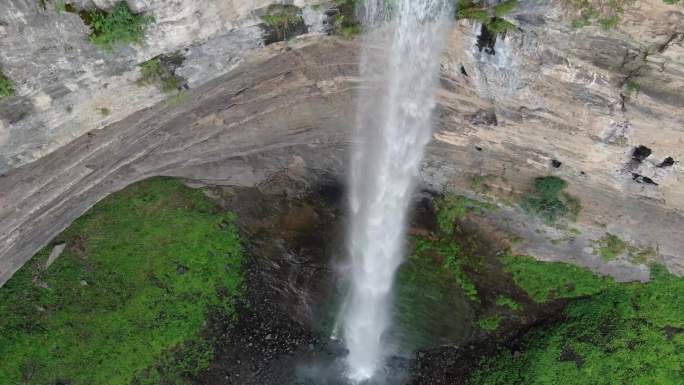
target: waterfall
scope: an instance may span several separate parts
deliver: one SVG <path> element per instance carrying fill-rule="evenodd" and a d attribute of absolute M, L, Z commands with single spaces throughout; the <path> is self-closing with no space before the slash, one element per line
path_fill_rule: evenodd
<path fill-rule="evenodd" d="M 382 366 L 387 353 L 387 341 L 383 341 L 383 334 L 389 327 L 393 284 L 396 271 L 403 260 L 407 215 L 415 183 L 423 157 L 424 148 L 431 138 L 431 115 L 435 105 L 434 96 L 438 80 L 440 56 L 448 33 L 450 21 L 453 17 L 451 4 L 454 0 L 366 0 L 361 12 L 367 28 L 361 62 L 364 87 L 359 96 L 355 134 L 351 157 L 350 180 L 350 208 L 351 214 L 348 238 L 350 292 L 339 319 L 345 343 L 349 351 L 347 358 L 347 377 L 356 384 L 372 378 Z"/>

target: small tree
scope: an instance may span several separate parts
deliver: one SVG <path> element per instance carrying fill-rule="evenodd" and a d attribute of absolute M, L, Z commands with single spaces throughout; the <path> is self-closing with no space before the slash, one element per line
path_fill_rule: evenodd
<path fill-rule="evenodd" d="M 567 182 L 558 177 L 552 176 L 535 178 L 534 190 L 524 196 L 521 205 L 524 210 L 543 219 L 546 223 L 553 223 L 560 218 L 570 214 L 577 215 L 582 208 L 578 200 L 563 192 L 567 186 Z"/>

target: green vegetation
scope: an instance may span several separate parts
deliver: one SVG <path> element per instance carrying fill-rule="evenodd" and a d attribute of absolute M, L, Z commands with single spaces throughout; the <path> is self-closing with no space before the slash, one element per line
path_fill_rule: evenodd
<path fill-rule="evenodd" d="M 522 310 L 522 306 L 511 298 L 501 295 L 499 295 L 496 300 L 496 305 L 502 307 L 507 307 L 512 310 L 515 311 L 520 311 Z"/>
<path fill-rule="evenodd" d="M 614 259 L 626 251 L 627 247 L 626 243 L 616 235 L 608 233 L 596 242 L 597 249 L 594 250 L 606 261 L 609 261 Z"/>
<path fill-rule="evenodd" d="M 60 14 L 63 13 L 67 12 L 67 5 L 65 1 L 66 0 L 55 0 L 54 3 L 54 8 L 56 12 Z"/>
<path fill-rule="evenodd" d="M 11 96 L 13 96 L 15 93 L 14 83 L 8 78 L 4 74 L 1 67 L 0 68 L 0 98 Z"/>
<path fill-rule="evenodd" d="M 157 87 L 163 92 L 168 94 L 179 90 L 183 81 L 183 79 L 179 76 L 175 75 L 175 71 L 158 56 L 140 64 L 140 69 L 141 77 L 135 82 L 140 86 L 153 85 Z M 179 55 L 173 55 L 172 60 L 182 62 L 183 58 Z"/>
<path fill-rule="evenodd" d="M 101 107 L 97 109 L 100 114 L 104 117 L 108 116 L 111 112 L 108 108 L 104 107 Z"/>
<path fill-rule="evenodd" d="M 172 379 L 193 374 L 207 366 L 213 353 L 212 342 L 202 332 L 209 314 L 229 319 L 234 315 L 234 302 L 240 294 L 242 253 L 233 215 L 221 211 L 198 190 L 193 190 L 172 179 L 155 178 L 129 187 L 101 201 L 56 238 L 52 245 L 65 242 L 67 248 L 48 269 L 45 264 L 52 247 L 42 250 L 0 289 L 0 376 L 6 384 L 129 384 L 136 377 L 139 384 L 178 384 Z"/>
<path fill-rule="evenodd" d="M 601 292 L 613 284 L 612 279 L 595 275 L 588 270 L 569 264 L 558 262 L 540 262 L 531 257 L 506 255 L 502 257 L 505 270 L 511 273 L 516 284 L 528 293 L 535 302 L 541 303 L 560 298 L 569 298 L 587 296 Z"/>
<path fill-rule="evenodd" d="M 446 238 L 439 240 L 433 240 L 422 238 L 416 239 L 415 254 L 419 257 L 424 257 L 431 253 L 436 254 L 442 262 L 443 267 L 449 271 L 456 282 L 470 300 L 476 302 L 480 301 L 476 287 L 472 279 L 465 273 L 464 268 L 469 259 L 467 256 L 463 255 L 461 248 L 458 243 L 451 241 Z"/>
<path fill-rule="evenodd" d="M 614 234 L 606 233 L 604 236 L 594 242 L 594 253 L 601 256 L 606 262 L 613 260 L 621 255 L 627 255 L 632 263 L 641 264 L 654 262 L 655 258 L 659 253 L 652 247 L 640 247 L 626 242 Z"/>
<path fill-rule="evenodd" d="M 362 31 L 361 23 L 357 20 L 355 8 L 356 8 L 356 0 L 337 0 L 335 3 L 338 13 L 333 16 L 332 27 L 330 33 L 349 38 L 353 37 L 361 33 Z"/>
<path fill-rule="evenodd" d="M 586 26 L 599 24 L 604 29 L 609 30 L 617 26 L 623 16 L 626 9 L 634 4 L 637 0 L 565 0 L 575 12 L 576 16 L 572 23 L 575 28 L 581 28 Z M 662 0 L 667 4 L 676 5 L 680 0 Z"/>
<path fill-rule="evenodd" d="M 494 357 L 484 359 L 470 378 L 470 385 L 540 385 L 639 384 L 678 385 L 684 383 L 684 279 L 670 275 L 663 266 L 652 266 L 651 283 L 610 284 L 592 297 L 577 299 L 569 303 L 564 312 L 565 321 L 547 327 L 533 330 L 520 340 L 515 349 L 520 353 L 513 354 L 514 349 L 504 348 Z"/>
<path fill-rule="evenodd" d="M 488 331 L 496 331 L 499 327 L 502 320 L 502 317 L 499 315 L 495 315 L 489 317 L 483 318 L 477 321 L 477 325 L 483 330 Z"/>
<path fill-rule="evenodd" d="M 564 192 L 567 186 L 567 182 L 560 178 L 553 176 L 548 176 L 535 179 L 534 190 L 524 196 L 521 205 L 524 210 L 543 219 L 548 224 L 552 224 L 562 217 L 566 216 L 575 217 L 579 214 L 581 207 L 580 201 Z"/>
<path fill-rule="evenodd" d="M 497 206 L 491 203 L 474 200 L 463 196 L 452 194 L 447 194 L 434 200 L 437 213 L 437 221 L 439 229 L 445 234 L 453 234 L 456 220 L 464 218 L 470 210 L 479 215 L 485 210 L 496 210 Z"/>
<path fill-rule="evenodd" d="M 297 34 L 297 31 L 306 31 L 306 26 L 302 14 L 301 9 L 293 5 L 281 4 L 272 4 L 267 10 L 266 14 L 262 18 L 263 22 L 271 28 L 271 35 L 269 38 L 271 42 L 286 40 Z"/>
<path fill-rule="evenodd" d="M 153 17 L 149 16 L 133 14 L 127 5 L 125 1 L 119 1 L 111 12 L 96 10 L 85 13 L 83 17 L 91 28 L 90 41 L 95 45 L 107 51 L 111 51 L 116 45 L 129 43 L 136 44 L 142 44 L 148 25 L 154 21 Z"/>
<path fill-rule="evenodd" d="M 518 29 L 514 24 L 502 18 L 516 8 L 518 4 L 519 0 L 506 0 L 494 6 L 488 6 L 486 2 L 481 0 L 463 0 L 458 2 L 456 17 L 459 19 L 466 19 L 475 21 L 481 23 L 491 32 L 497 34 L 502 34 L 511 31 Z"/>

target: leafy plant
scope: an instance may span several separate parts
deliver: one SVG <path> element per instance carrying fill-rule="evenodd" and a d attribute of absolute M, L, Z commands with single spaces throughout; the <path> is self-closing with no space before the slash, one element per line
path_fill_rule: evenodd
<path fill-rule="evenodd" d="M 136 82 L 139 86 L 150 85 L 157 86 L 163 93 L 170 93 L 179 90 L 183 81 L 183 79 L 175 74 L 173 69 L 168 65 L 162 61 L 161 57 L 155 57 L 139 65 L 141 76 Z M 182 62 L 182 56 L 179 60 Z"/>
<path fill-rule="evenodd" d="M 15 89 L 14 84 L 3 72 L 1 66 L 0 69 L 0 98 L 12 96 L 16 93 Z"/>
<path fill-rule="evenodd" d="M 494 331 L 498 329 L 503 318 L 499 315 L 495 315 L 493 316 L 492 316 L 480 319 L 477 321 L 477 325 L 483 330 L 488 331 Z"/>
<path fill-rule="evenodd" d="M 497 306 L 506 307 L 514 311 L 520 311 L 522 310 L 522 306 L 511 298 L 501 295 L 497 297 L 496 302 Z"/>
<path fill-rule="evenodd" d="M 91 11 L 87 13 L 87 19 L 92 31 L 89 37 L 91 42 L 95 45 L 107 51 L 111 51 L 115 45 L 129 43 L 142 44 L 147 28 L 155 19 L 151 16 L 133 14 L 127 5 L 125 1 L 119 1 L 111 12 L 107 12 L 99 10 Z"/>
<path fill-rule="evenodd" d="M 617 236 L 610 233 L 606 233 L 602 238 L 596 241 L 595 245 L 597 248 L 595 249 L 599 254 L 605 261 L 609 261 L 614 259 L 623 253 L 627 250 L 627 244 L 621 239 Z"/>
<path fill-rule="evenodd" d="M 519 0 L 506 0 L 494 6 L 489 6 L 485 1 L 477 0 L 464 0 L 458 2 L 456 17 L 459 19 L 466 19 L 475 21 L 483 24 L 485 28 L 494 34 L 502 34 L 517 29 L 516 25 L 506 20 L 503 17 L 513 11 L 518 6 Z"/>
<path fill-rule="evenodd" d="M 566 216 L 576 216 L 581 209 L 581 204 L 577 199 L 563 192 L 567 186 L 567 182 L 560 178 L 553 176 L 535 178 L 534 190 L 523 197 L 521 205 L 524 210 L 543 219 L 546 223 L 551 224 L 555 222 L 560 218 Z"/>
<path fill-rule="evenodd" d="M 435 200 L 435 207 L 437 211 L 437 220 L 438 226 L 441 232 L 448 235 L 454 232 L 456 220 L 464 218 L 469 211 L 474 211 L 479 214 L 484 210 L 494 210 L 497 208 L 494 204 L 486 202 L 482 202 L 458 195 L 452 194 L 447 194 Z"/>

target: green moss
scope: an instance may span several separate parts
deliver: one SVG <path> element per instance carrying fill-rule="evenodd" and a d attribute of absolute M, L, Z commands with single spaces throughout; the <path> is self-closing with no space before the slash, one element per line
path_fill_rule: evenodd
<path fill-rule="evenodd" d="M 334 2 L 337 12 L 332 18 L 332 27 L 330 31 L 331 34 L 351 38 L 358 35 L 362 32 L 362 28 L 361 24 L 357 18 L 356 7 L 356 0 L 338 0 Z"/>
<path fill-rule="evenodd" d="M 522 384 L 537 385 L 567 384 L 574 385 L 615 384 L 645 384 L 672 385 L 684 383 L 684 289 L 684 279 L 672 276 L 662 266 L 653 266 L 652 271 L 652 281 L 646 284 L 636 283 L 611 285 L 608 289 L 593 296 L 572 301 L 564 311 L 565 321 L 545 328 L 535 329 L 521 340 L 516 349 L 519 353 L 513 355 L 512 350 L 505 348 L 497 355 L 483 360 L 470 378 L 470 385 Z"/>
<path fill-rule="evenodd" d="M 518 5 L 519 1 L 517 0 L 506 0 L 493 7 L 494 8 L 494 12 L 496 17 L 502 17 L 506 15 L 515 9 Z"/>
<path fill-rule="evenodd" d="M 488 331 L 495 331 L 499 328 L 502 318 L 500 315 L 496 315 L 484 318 L 483 318 L 477 321 L 477 325 L 483 330 Z"/>
<path fill-rule="evenodd" d="M 100 114 L 104 117 L 109 116 L 111 112 L 108 108 L 104 107 L 101 107 L 97 109 Z"/>
<path fill-rule="evenodd" d="M 470 212 L 474 212 L 481 215 L 485 210 L 496 210 L 497 206 L 491 203 L 474 200 L 463 196 L 452 194 L 447 194 L 438 198 L 434 202 L 437 213 L 437 221 L 440 231 L 445 234 L 453 234 L 456 220 L 464 218 Z"/>
<path fill-rule="evenodd" d="M 607 289 L 615 283 L 609 278 L 596 276 L 588 270 L 569 264 L 557 262 L 540 262 L 529 256 L 519 256 L 507 255 L 502 257 L 505 270 L 511 273 L 516 284 L 528 293 L 534 301 L 541 303 L 560 298 L 571 298 L 592 295 Z"/>
<path fill-rule="evenodd" d="M 15 94 L 15 90 L 14 83 L 3 73 L 2 68 L 1 66 L 0 69 L 0 98 L 12 96 Z"/>
<path fill-rule="evenodd" d="M 569 217 L 573 218 L 577 216 L 581 210 L 581 205 L 579 200 L 564 192 L 567 186 L 567 182 L 560 178 L 553 176 L 535 178 L 534 190 L 526 194 L 522 199 L 521 206 L 526 212 L 541 218 L 548 224 L 552 224 L 562 217 Z"/>
<path fill-rule="evenodd" d="M 291 5 L 273 5 L 268 8 L 266 15 L 262 16 L 262 20 L 269 26 L 287 28 L 298 24 L 303 21 L 301 11 L 298 7 Z"/>
<path fill-rule="evenodd" d="M 566 0 L 575 11 L 576 16 L 573 22 L 573 27 L 580 28 L 591 25 L 598 25 L 607 30 L 612 29 L 618 25 L 627 8 L 633 5 L 636 0 Z"/>
<path fill-rule="evenodd" d="M 89 37 L 91 42 L 95 45 L 105 50 L 110 51 L 118 44 L 142 44 L 148 25 L 154 21 L 153 17 L 149 16 L 133 14 L 125 1 L 119 1 L 111 12 L 106 12 L 99 10 L 87 12 L 85 17 L 92 31 Z"/>
<path fill-rule="evenodd" d="M 515 9 L 520 1 L 516 0 L 506 0 L 494 6 L 489 6 L 486 2 L 478 0 L 464 0 L 458 2 L 456 17 L 459 19 L 465 19 L 474 21 L 482 24 L 491 32 L 495 34 L 502 34 L 517 29 L 516 25 L 506 20 L 502 17 Z"/>
<path fill-rule="evenodd" d="M 422 255 L 428 253 L 436 253 L 440 258 L 445 269 L 450 272 L 452 276 L 462 290 L 469 299 L 475 302 L 480 302 L 476 287 L 472 279 L 468 276 L 464 270 L 465 265 L 469 262 L 468 257 L 463 254 L 460 245 L 454 241 L 450 241 L 445 239 L 441 240 L 432 240 L 421 238 L 416 239 L 415 254 Z"/>
<path fill-rule="evenodd" d="M 511 298 L 501 295 L 499 295 L 496 300 L 497 307 L 498 306 L 503 307 L 507 307 L 512 310 L 515 311 L 520 311 L 522 310 L 522 306 Z"/>
<path fill-rule="evenodd" d="M 169 66 L 162 62 L 161 57 L 155 57 L 139 65 L 141 77 L 135 82 L 140 86 L 153 85 L 157 87 L 163 92 L 168 94 L 179 90 L 183 79 L 175 74 Z M 170 59 L 182 62 L 183 59 L 179 54 Z"/>
<path fill-rule="evenodd" d="M 240 293 L 242 256 L 239 238 L 230 213 L 223 213 L 198 190 L 189 189 L 175 180 L 156 178 L 129 187 L 101 201 L 58 236 L 55 242 L 66 242 L 66 250 L 46 271 L 44 267 L 50 248 L 46 247 L 12 277 L 0 290 L 0 371 L 0 377 L 9 384 L 54 384 L 57 378 L 70 384 L 129 384 L 136 374 L 161 362 L 168 353 L 198 341 L 209 310 L 233 315 L 233 301 Z M 192 367 L 206 366 L 208 350 L 199 348 L 198 362 L 187 362 Z"/>
<path fill-rule="evenodd" d="M 606 233 L 602 238 L 595 242 L 595 251 L 606 261 L 610 261 L 616 258 L 627 250 L 627 245 L 624 241 L 614 234 Z"/>

